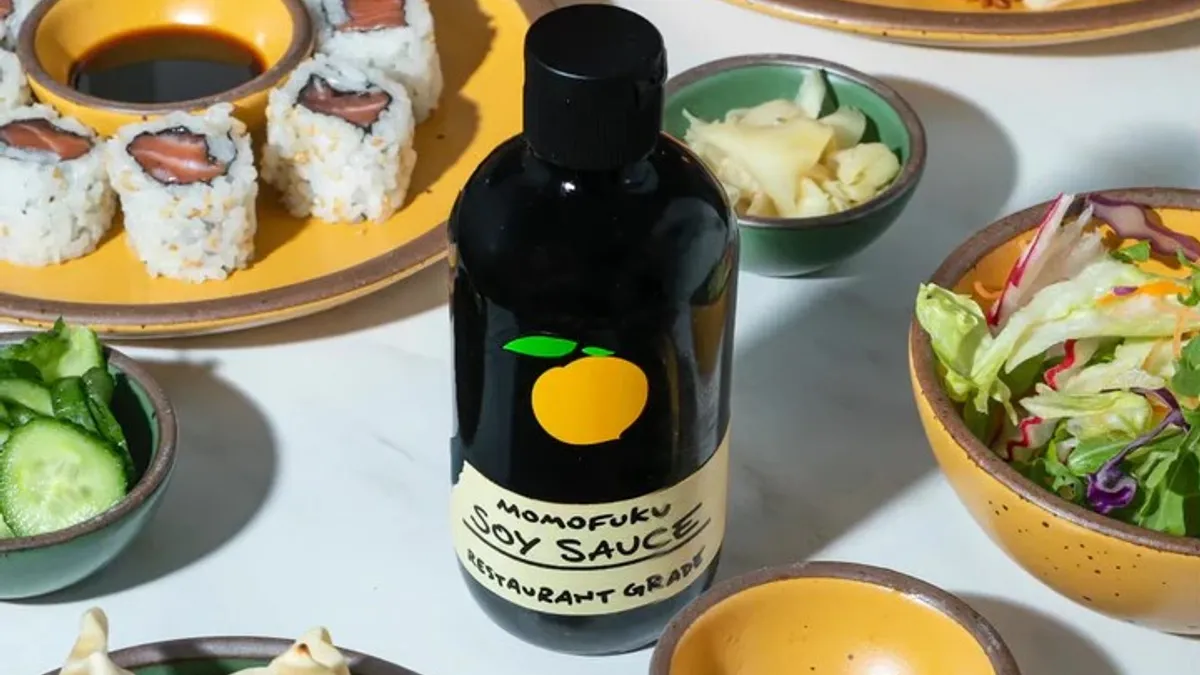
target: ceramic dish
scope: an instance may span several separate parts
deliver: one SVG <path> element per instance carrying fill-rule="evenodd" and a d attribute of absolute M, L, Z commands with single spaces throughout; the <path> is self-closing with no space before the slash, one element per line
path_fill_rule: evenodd
<path fill-rule="evenodd" d="M 919 414 L 936 459 L 964 506 L 987 534 L 1017 563 L 1056 591 L 1091 609 L 1127 621 L 1173 633 L 1200 634 L 1200 589 L 1194 581 L 1200 577 L 1200 539 L 1170 536 L 1123 523 L 1069 503 L 1027 480 L 969 432 L 959 411 L 945 393 L 935 369 L 930 340 L 914 320 L 909 335 L 910 374 Z M 975 295 L 975 285 L 1001 288 L 1011 267 L 1048 208 L 1048 202 L 1019 212 L 992 224 L 957 248 L 933 275 L 931 281 L 957 292 Z M 1150 188 L 1101 192 L 1100 196 L 1136 202 L 1155 208 L 1168 228 L 1200 237 L 1200 191 Z"/>
<path fill-rule="evenodd" d="M 87 324 L 103 335 L 127 337 L 175 336 L 220 332 L 281 321 L 331 308 L 387 286 L 445 257 L 444 221 L 460 185 L 491 148 L 520 130 L 521 55 L 523 37 L 531 18 L 516 0 L 448 0 L 432 4 L 437 34 L 449 36 L 438 45 L 445 84 L 437 111 L 416 127 L 414 146 L 418 157 L 406 200 L 393 217 L 380 224 L 331 224 L 288 215 L 274 190 L 263 184 L 257 199 L 257 230 L 254 255 L 247 269 L 236 270 L 224 280 L 195 283 L 151 276 L 127 244 L 128 237 L 119 215 L 95 252 L 65 263 L 46 267 L 20 267 L 0 262 L 0 319 L 44 328 L 62 315 L 68 322 Z M 117 12 L 87 0 L 43 2 L 23 25 L 20 52 L 31 74 L 36 95 L 106 132 L 144 110 L 136 106 L 103 106 L 71 91 L 64 83 L 72 62 L 105 37 L 156 26 L 200 23 L 234 34 L 244 33 L 269 67 L 257 80 L 218 98 L 236 101 L 235 116 L 250 123 L 252 134 L 261 123 L 264 87 L 291 73 L 296 58 L 311 51 L 311 31 L 303 29 L 308 14 L 295 12 L 301 0 L 277 2 L 214 0 L 201 7 L 184 0 L 123 4 Z M 254 152 L 261 171 L 260 148 L 256 137 Z M 539 0 L 524 5 L 547 10 Z"/>
<path fill-rule="evenodd" d="M 249 637 L 207 637 L 159 642 L 120 650 L 111 654 L 112 660 L 117 666 L 128 670 L 137 675 L 230 675 L 244 669 L 266 666 L 272 659 L 286 651 L 292 644 L 290 640 Z M 348 661 L 351 675 L 418 675 L 412 671 L 370 656 L 339 648 Z M 59 675 L 59 669 L 49 671 L 44 675 Z"/>
<path fill-rule="evenodd" d="M 156 510 L 167 487 L 176 459 L 177 425 L 175 414 L 165 392 L 141 366 L 120 352 L 107 349 L 109 368 L 117 381 L 111 409 L 126 435 L 139 478 L 122 502 L 97 517 L 61 531 L 32 537 L 0 539 L 0 599 L 13 599 L 39 596 L 65 588 L 97 572 L 122 553 L 145 526 Z M 28 339 L 33 333 L 18 332 L 0 335 L 0 345 Z"/>
<path fill-rule="evenodd" d="M 1020 675 L 1015 661 L 995 629 L 964 602 L 927 583 L 893 571 L 858 564 L 819 562 L 764 569 L 722 582 L 673 618 L 653 652 L 649 675 L 723 675 L 727 673 L 839 673 L 847 675 L 871 675 L 875 673 L 921 673 L 925 675 Z"/>
<path fill-rule="evenodd" d="M 730 109 L 750 107 L 775 99 L 793 99 L 805 77 L 823 69 L 835 102 L 860 109 L 870 121 L 865 141 L 881 141 L 899 156 L 903 168 L 889 187 L 866 203 L 832 215 L 795 219 L 740 216 L 741 268 L 768 276 L 795 276 L 814 272 L 852 257 L 873 242 L 899 217 L 919 183 L 925 165 L 926 145 L 924 129 L 914 110 L 898 93 L 881 81 L 842 65 L 805 56 L 783 55 L 746 55 L 711 62 L 676 75 L 668 81 L 664 129 L 675 138 L 683 138 L 689 126 L 684 111 L 704 120 L 721 119 Z"/>
<path fill-rule="evenodd" d="M 1200 17 L 1200 0 L 1081 0 L 1048 10 L 1031 10 L 1018 0 L 727 0 L 733 3 L 771 15 L 815 26 L 915 44 L 994 48 L 1038 46 L 1088 41 L 1134 33 L 1181 23 Z"/>
<path fill-rule="evenodd" d="M 66 115 L 76 117 L 105 137 L 114 134 L 119 127 L 151 115 L 165 114 L 177 109 L 201 109 L 220 102 L 234 103 L 239 117 L 254 131 L 263 128 L 268 90 L 277 85 L 313 51 L 315 39 L 303 0 L 214 0 L 197 8 L 189 3 L 146 0 L 125 0 L 120 11 L 83 0 L 60 0 L 56 2 L 39 2 L 26 18 L 16 48 L 35 97 Z M 217 27 L 242 43 L 252 45 L 268 68 L 257 78 L 224 93 L 178 103 L 158 104 L 116 103 L 85 94 L 68 85 L 74 65 L 98 46 L 120 36 L 159 26 L 167 22 Z"/>

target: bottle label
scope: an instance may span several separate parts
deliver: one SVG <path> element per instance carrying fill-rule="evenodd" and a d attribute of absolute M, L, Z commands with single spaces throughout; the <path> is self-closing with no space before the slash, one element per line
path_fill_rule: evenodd
<path fill-rule="evenodd" d="M 700 469 L 674 486 L 637 498 L 612 503 L 579 505 L 559 504 L 530 499 L 503 489 L 465 462 L 451 496 L 452 529 L 457 556 L 474 580 L 511 603 L 543 613 L 575 616 L 612 614 L 659 602 L 682 592 L 711 566 L 725 535 L 730 437 L 728 431 L 716 451 Z"/>

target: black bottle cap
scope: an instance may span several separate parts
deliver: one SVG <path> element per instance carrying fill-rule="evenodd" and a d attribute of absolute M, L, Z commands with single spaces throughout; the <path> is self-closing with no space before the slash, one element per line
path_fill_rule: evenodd
<path fill-rule="evenodd" d="M 663 117 L 663 85 L 667 71 L 664 41 L 660 33 L 650 22 L 634 12 L 610 5 L 586 4 L 563 7 L 545 14 L 530 27 L 525 42 L 524 138 L 536 155 L 551 163 L 574 170 L 611 170 L 644 159 L 657 145 Z"/>

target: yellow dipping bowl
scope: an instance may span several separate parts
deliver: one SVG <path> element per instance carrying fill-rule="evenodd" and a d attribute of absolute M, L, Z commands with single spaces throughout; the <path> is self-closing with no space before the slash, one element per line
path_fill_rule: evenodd
<path fill-rule="evenodd" d="M 998 546 L 1024 569 L 1061 594 L 1108 616 L 1167 632 L 1200 635 L 1200 539 L 1169 536 L 1122 523 L 1069 503 L 1026 479 L 969 433 L 955 404 L 946 395 L 936 371 L 929 338 L 914 320 L 909 332 L 909 355 L 912 386 L 923 427 L 940 467 L 970 514 Z M 989 301 L 979 298 L 976 284 L 992 290 L 1001 288 L 1012 266 L 1050 204 L 1044 203 L 1007 217 L 981 231 L 956 249 L 933 275 L 931 282 L 974 296 L 986 307 Z M 1146 188 L 1102 192 L 1098 195 L 1138 202 L 1155 208 L 1168 228 L 1200 237 L 1200 190 Z M 1153 271 L 1169 272 L 1165 266 L 1156 266 Z"/>
<path fill-rule="evenodd" d="M 264 128 L 268 91 L 288 76 L 314 49 L 314 31 L 302 0 L 122 0 L 115 2 L 98 2 L 94 0 L 58 0 L 38 3 L 24 22 L 18 41 L 17 52 L 35 97 L 67 116 L 75 117 L 104 136 L 112 135 L 121 126 L 178 110 L 199 110 L 224 101 L 234 104 L 236 114 L 255 134 Z M 69 86 L 72 67 L 100 46 L 129 35 L 173 25 L 205 28 L 234 39 L 255 51 L 268 68 L 260 76 L 227 92 L 194 100 L 162 104 L 136 104 L 111 101 L 80 93 Z"/>
<path fill-rule="evenodd" d="M 674 618 L 655 647 L 649 675 L 1000 675 L 1019 675 L 1018 667 L 996 630 L 964 602 L 929 584 L 894 571 L 849 563 L 819 562 L 764 569 L 720 583 Z"/>

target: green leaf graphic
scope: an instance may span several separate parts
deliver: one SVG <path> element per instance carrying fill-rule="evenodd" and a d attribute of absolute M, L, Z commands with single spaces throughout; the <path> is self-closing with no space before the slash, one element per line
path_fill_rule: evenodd
<path fill-rule="evenodd" d="M 558 358 L 570 354 L 577 346 L 576 342 L 565 338 L 543 335 L 532 335 L 517 338 L 504 345 L 504 349 L 523 355 L 541 358 Z"/>
<path fill-rule="evenodd" d="M 599 347 L 589 346 L 582 349 L 583 353 L 592 356 L 596 356 L 600 357 L 613 355 L 616 352 Z"/>

